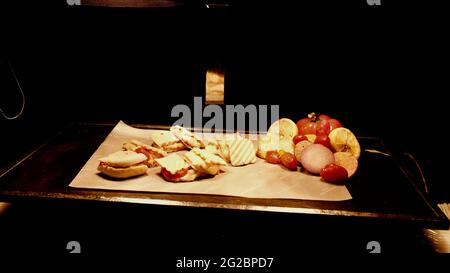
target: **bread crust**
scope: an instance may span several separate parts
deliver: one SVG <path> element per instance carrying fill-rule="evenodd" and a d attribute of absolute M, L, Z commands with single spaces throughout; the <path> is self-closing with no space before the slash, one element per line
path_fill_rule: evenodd
<path fill-rule="evenodd" d="M 108 176 L 115 178 L 120 178 L 122 179 L 141 175 L 145 174 L 147 172 L 148 168 L 146 165 L 142 164 L 132 166 L 124 168 L 120 168 L 114 167 L 104 164 L 99 164 L 98 169 L 100 172 Z"/>
<path fill-rule="evenodd" d="M 142 162 L 147 160 L 147 157 L 145 155 L 131 151 L 118 151 L 107 156 L 99 159 L 100 161 L 105 163 L 110 166 L 120 168 L 124 168 L 135 165 Z"/>
<path fill-rule="evenodd" d="M 192 169 L 189 169 L 187 173 L 182 177 L 177 180 L 179 181 L 173 181 L 176 182 L 189 182 L 194 181 L 198 176 L 199 178 L 199 173 L 196 171 Z"/>

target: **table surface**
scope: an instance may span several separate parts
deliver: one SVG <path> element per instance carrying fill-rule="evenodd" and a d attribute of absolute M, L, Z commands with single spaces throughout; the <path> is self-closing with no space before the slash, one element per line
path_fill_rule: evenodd
<path fill-rule="evenodd" d="M 40 199 L 53 200 L 83 200 L 141 204 L 145 205 L 210 208 L 269 212 L 299 215 L 335 216 L 345 218 L 368 218 L 378 221 L 397 221 L 426 228 L 447 228 L 449 223 L 446 217 L 418 188 L 402 171 L 393 157 L 375 153 L 362 152 L 358 173 L 346 185 L 352 195 L 352 200 L 335 202 L 325 201 L 274 199 L 261 199 L 212 195 L 190 194 L 177 194 L 77 189 L 68 187 L 69 184 L 113 128 L 115 124 L 96 124 L 76 123 L 70 125 L 46 143 L 31 152 L 11 166 L 0 171 L 0 201 L 19 201 Z M 360 137 L 359 140 L 363 150 L 368 149 L 389 153 L 381 139 L 374 137 Z M 165 126 L 135 125 L 139 127 L 161 129 Z"/>

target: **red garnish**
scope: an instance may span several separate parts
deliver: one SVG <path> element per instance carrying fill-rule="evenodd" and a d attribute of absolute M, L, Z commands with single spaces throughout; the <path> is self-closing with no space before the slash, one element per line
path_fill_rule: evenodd
<path fill-rule="evenodd" d="M 163 168 L 161 168 L 161 173 L 167 180 L 172 181 L 182 177 L 187 174 L 188 170 L 189 169 L 185 169 L 178 171 L 174 174 L 170 173 L 167 169 Z"/>

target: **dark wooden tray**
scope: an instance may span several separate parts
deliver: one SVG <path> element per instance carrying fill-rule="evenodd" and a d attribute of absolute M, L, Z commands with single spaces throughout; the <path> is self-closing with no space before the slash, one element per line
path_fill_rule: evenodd
<path fill-rule="evenodd" d="M 299 200 L 260 199 L 207 195 L 185 194 L 149 193 L 118 191 L 82 190 L 67 187 L 71 181 L 113 128 L 115 124 L 81 124 L 77 123 L 69 126 L 49 141 L 27 155 L 15 164 L 0 172 L 0 201 L 19 201 L 39 199 L 62 200 L 83 200 L 130 203 L 160 206 L 196 207 L 255 211 L 326 216 L 335 216 L 343 218 L 368 218 L 378 221 L 397 221 L 425 228 L 448 228 L 449 222 L 443 214 L 402 171 L 393 157 L 380 154 L 363 152 L 360 159 L 360 168 L 356 176 L 349 181 L 347 186 L 353 196 L 353 200 L 338 202 Z M 371 149 L 389 153 L 380 138 L 373 137 L 359 137 L 362 149 Z M 154 128 L 161 128 L 161 126 L 141 125 L 137 127 Z"/>

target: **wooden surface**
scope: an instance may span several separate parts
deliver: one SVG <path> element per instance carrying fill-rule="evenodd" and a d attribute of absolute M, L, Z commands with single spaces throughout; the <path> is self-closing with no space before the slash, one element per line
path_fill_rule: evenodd
<path fill-rule="evenodd" d="M 9 168 L 1 171 L 0 180 L 0 201 L 13 201 L 42 199 L 51 200 L 82 200 L 101 201 L 150 205 L 157 207 L 164 206 L 177 207 L 210 208 L 295 214 L 299 215 L 332 216 L 347 218 L 369 218 L 382 221 L 397 221 L 410 223 L 429 228 L 448 227 L 448 222 L 442 213 L 427 201 L 410 180 L 406 178 L 392 159 L 377 155 L 362 157 L 359 173 L 347 185 L 354 199 L 349 201 L 337 202 L 271 199 L 261 199 L 193 194 L 172 194 L 72 189 L 67 186 L 76 175 L 88 159 L 113 128 L 113 124 L 108 125 L 92 124 L 73 124 L 42 146 Z M 363 148 L 381 150 L 385 149 L 380 139 L 376 138 L 360 138 L 360 142 Z"/>

